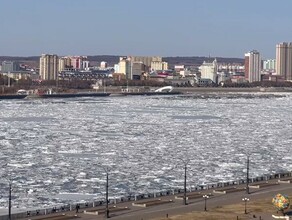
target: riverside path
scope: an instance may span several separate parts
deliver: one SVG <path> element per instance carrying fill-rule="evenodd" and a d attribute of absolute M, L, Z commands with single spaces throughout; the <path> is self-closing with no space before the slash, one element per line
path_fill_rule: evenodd
<path fill-rule="evenodd" d="M 154 199 L 146 199 L 135 201 L 118 203 L 115 206 L 121 209 L 113 208 L 110 209 L 116 211 L 110 211 L 109 215 L 111 219 L 122 220 L 145 220 L 170 217 L 176 215 L 181 215 L 195 211 L 204 211 L 205 201 L 202 195 L 210 195 L 207 204 L 208 209 L 217 208 L 215 207 L 233 204 L 242 204 L 242 198 L 247 197 L 252 201 L 268 198 L 272 199 L 273 196 L 278 193 L 288 194 L 288 195 L 292 193 L 292 183 L 282 183 L 278 184 L 278 179 L 269 180 L 270 185 L 265 182 L 257 182 L 254 187 L 250 189 L 250 194 L 247 195 L 244 189 L 245 185 L 237 185 L 236 190 L 232 190 L 231 187 L 217 188 L 217 193 L 214 193 L 214 189 L 205 190 L 199 191 L 202 196 L 197 196 L 193 194 L 193 198 L 188 201 L 188 205 L 183 205 L 183 200 L 174 198 L 177 196 L 181 198 L 182 194 L 165 196 L 157 198 L 155 200 L 160 199 L 164 201 L 168 201 L 172 200 L 172 202 L 168 202 L 164 204 L 149 206 L 151 207 L 143 207 L 133 206 L 132 203 L 144 204 Z M 23 219 L 48 219 L 52 220 L 73 219 L 76 214 L 78 219 L 91 220 L 105 219 L 104 211 L 105 207 L 99 206 L 101 207 L 82 209 L 77 213 L 75 211 L 56 213 L 44 216 L 27 217 Z M 261 213 L 248 213 L 263 217 L 260 219 L 268 220 L 273 219 L 270 214 L 263 212 Z M 99 210 L 100 214 L 99 215 L 93 214 L 88 214 L 83 211 L 87 212 Z M 112 203 L 109 207 L 113 207 Z M 235 215 L 233 219 L 237 219 Z"/>

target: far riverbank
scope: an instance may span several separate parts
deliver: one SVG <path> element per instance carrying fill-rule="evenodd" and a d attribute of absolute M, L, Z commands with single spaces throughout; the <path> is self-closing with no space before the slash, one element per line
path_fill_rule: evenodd
<path fill-rule="evenodd" d="M 244 88 L 223 87 L 174 87 L 173 91 L 176 91 L 181 92 L 185 94 L 194 93 L 219 93 L 234 93 L 241 92 L 241 93 L 245 92 L 249 93 L 258 92 L 292 92 L 292 88 L 284 87 L 270 87 L 266 88 L 262 87 L 251 87 L 247 88 L 243 87 Z M 101 88 L 102 89 L 98 90 L 99 92 L 104 91 L 111 93 L 118 93 L 125 92 L 125 87 L 121 87 L 117 86 L 119 87 L 106 87 L 105 89 Z M 128 87 L 128 91 L 132 91 L 136 92 L 140 91 L 142 92 L 146 90 L 145 87 Z M 148 87 L 148 89 L 153 90 L 159 89 L 156 87 Z"/>

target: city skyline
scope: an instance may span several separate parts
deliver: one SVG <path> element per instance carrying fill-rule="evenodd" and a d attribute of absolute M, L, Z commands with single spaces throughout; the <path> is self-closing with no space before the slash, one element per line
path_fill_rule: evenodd
<path fill-rule="evenodd" d="M 45 53 L 55 54 L 112 55 L 180 56 L 202 56 L 223 57 L 234 57 L 243 58 L 246 51 L 256 50 L 260 51 L 264 59 L 275 58 L 276 51 L 275 45 L 281 42 L 290 42 L 291 32 L 288 28 L 292 16 L 288 13 L 292 2 L 287 0 L 266 4 L 249 0 L 243 4 L 229 0 L 223 0 L 219 2 L 210 0 L 202 1 L 182 0 L 179 4 L 174 1 L 164 2 L 149 0 L 141 6 L 133 0 L 126 0 L 122 2 L 84 0 L 86 1 L 73 1 L 65 0 L 61 1 L 51 0 L 37 1 L 33 0 L 21 1 L 11 0 L 13 1 L 3 0 L 1 6 L 2 10 L 0 17 L 3 22 L 2 27 L 3 33 L 0 37 L 0 55 L 15 56 L 35 56 Z"/>

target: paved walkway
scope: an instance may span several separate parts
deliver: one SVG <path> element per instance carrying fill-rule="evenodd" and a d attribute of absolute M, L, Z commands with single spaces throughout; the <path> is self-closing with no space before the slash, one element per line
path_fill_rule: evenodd
<path fill-rule="evenodd" d="M 166 204 L 149 207 L 145 208 L 132 206 L 133 201 L 121 203 L 117 204 L 118 207 L 128 207 L 129 209 L 124 211 L 112 212 L 110 214 L 111 219 L 122 220 L 147 220 L 155 218 L 163 218 L 168 214 L 169 217 L 176 215 L 183 214 L 194 211 L 203 211 L 205 203 L 203 197 L 199 197 L 199 198 L 188 201 L 188 205 L 183 205 L 183 200 L 176 200 L 175 196 L 171 195 L 157 198 L 157 199 L 168 200 L 173 200 L 174 202 Z M 244 190 L 237 192 L 232 192 L 225 194 L 215 194 L 207 200 L 207 208 L 215 208 L 219 206 L 234 204 L 241 204 L 244 197 L 248 197 L 250 201 L 257 200 L 265 198 L 272 198 L 276 193 L 291 194 L 292 192 L 292 184 L 281 184 L 264 187 L 257 189 L 250 189 L 250 193 L 248 196 Z M 68 212 L 64 213 L 71 216 L 78 215 L 79 219 L 96 220 L 101 219 L 105 219 L 104 214 L 100 215 L 92 215 L 83 213 L 84 210 L 79 210 L 80 213 L 75 213 L 75 211 Z M 269 213 L 269 215 L 262 213 L 249 213 L 252 214 L 256 214 L 258 220 L 260 215 L 263 220 L 268 220 L 273 219 Z M 36 217 L 24 218 L 26 219 L 46 219 L 46 216 L 40 216 Z M 201 192 L 202 196 L 205 194 L 212 193 L 213 189 L 211 190 L 205 190 Z M 87 208 L 86 210 L 88 211 L 96 209 L 105 209 L 105 207 L 96 207 L 94 208 Z M 47 215 L 48 219 L 54 219 L 53 216 L 56 215 L 57 216 L 63 213 Z M 139 200 L 136 202 L 146 202 L 154 199 Z M 274 183 L 277 182 L 277 178 L 268 182 Z M 244 185 L 239 185 L 238 188 L 244 188 Z M 224 188 L 220 188 L 217 190 L 224 190 Z M 64 218 L 57 218 L 55 219 L 66 219 Z M 114 205 L 110 205 L 111 208 Z"/>

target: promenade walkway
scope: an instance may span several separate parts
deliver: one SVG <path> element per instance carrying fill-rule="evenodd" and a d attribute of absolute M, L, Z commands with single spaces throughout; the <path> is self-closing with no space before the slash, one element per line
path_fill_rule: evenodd
<path fill-rule="evenodd" d="M 278 179 L 269 180 L 270 184 L 266 184 L 265 181 L 256 183 L 253 188 L 250 188 L 250 194 L 247 195 L 244 189 L 245 185 L 240 185 L 236 186 L 236 189 L 233 187 L 218 188 L 214 194 L 214 189 L 204 190 L 200 192 L 201 196 L 196 192 L 189 194 L 190 200 L 187 201 L 189 205 L 183 205 L 183 200 L 174 198 L 176 197 L 182 197 L 184 194 L 164 196 L 163 197 L 147 199 L 136 201 L 142 204 L 151 201 L 159 199 L 166 201 L 172 200 L 174 202 L 168 202 L 164 204 L 147 207 L 140 207 L 131 205 L 134 201 L 119 203 L 115 205 L 121 209 L 113 208 L 114 204 L 110 204 L 111 210 L 109 214 L 111 219 L 122 220 L 138 220 L 161 219 L 167 219 L 166 215 L 170 220 L 172 216 L 178 215 L 182 215 L 189 212 L 204 211 L 205 204 L 205 200 L 203 199 L 203 195 L 211 195 L 207 201 L 207 209 L 210 210 L 219 207 L 232 204 L 242 204 L 242 198 L 247 197 L 252 201 L 268 198 L 271 202 L 273 196 L 278 193 L 288 194 L 286 195 L 292 194 L 292 183 L 282 183 L 278 184 Z M 43 216 L 27 217 L 26 220 L 31 219 L 46 219 L 51 220 L 74 219 L 84 219 L 91 220 L 105 219 L 104 211 L 105 207 L 100 205 L 99 207 L 89 208 L 79 210 L 79 214 L 75 211 L 65 212 L 60 212 Z M 259 219 L 260 215 L 262 220 L 267 220 L 274 219 L 266 212 L 248 212 L 248 214 L 244 214 L 244 210 L 243 209 L 239 219 Z M 85 212 L 96 211 L 102 212 L 98 215 L 84 213 L 85 209 L 87 211 Z M 236 214 L 233 219 L 237 219 Z M 256 218 L 253 218 L 255 214 Z M 116 210 L 118 211 L 111 211 Z"/>

